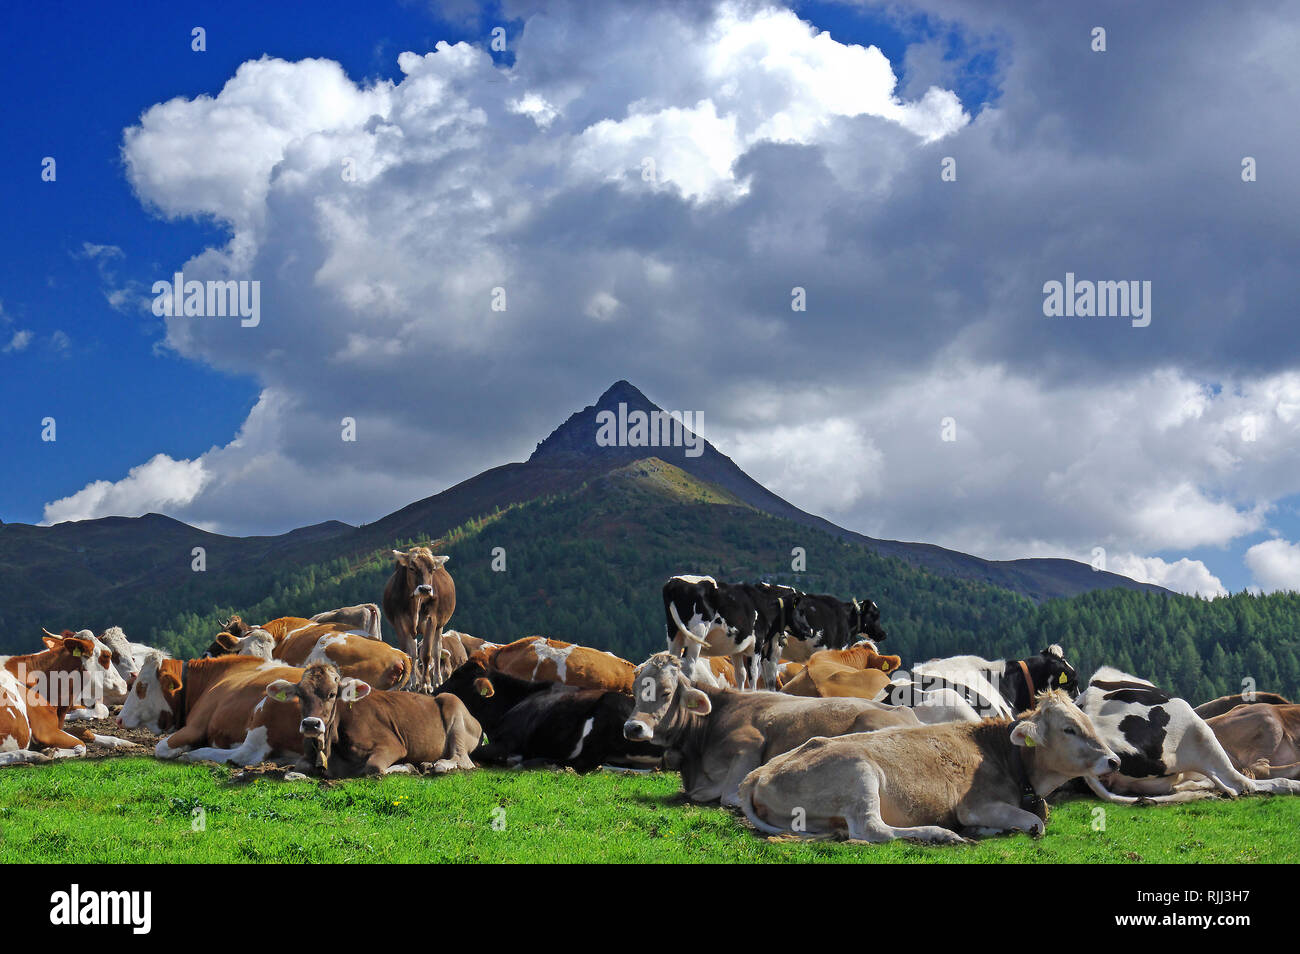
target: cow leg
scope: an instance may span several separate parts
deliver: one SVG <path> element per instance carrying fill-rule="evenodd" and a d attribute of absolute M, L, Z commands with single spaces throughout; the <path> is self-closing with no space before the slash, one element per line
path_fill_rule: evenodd
<path fill-rule="evenodd" d="M 434 693 L 441 681 L 442 641 L 442 626 L 431 626 L 431 632 L 421 640 L 420 646 L 422 679 L 420 686 L 420 691 L 430 694 Z"/>
<path fill-rule="evenodd" d="M 957 813 L 959 821 L 965 826 L 982 835 L 994 835 L 1016 830 L 1023 831 L 1036 838 L 1043 834 L 1045 826 L 1043 820 L 1039 816 L 1007 803 L 997 802 L 960 809 Z"/>
<path fill-rule="evenodd" d="M 371 751 L 364 764 L 362 770 L 363 774 L 381 776 L 389 773 L 405 754 L 399 746 L 381 746 Z"/>
<path fill-rule="evenodd" d="M 1171 794 L 1160 795 L 1126 796 L 1115 794 L 1105 787 L 1100 780 L 1094 777 L 1085 777 L 1085 781 L 1096 796 L 1110 803 L 1132 805 L 1144 802 L 1173 803 L 1186 802 L 1215 797 L 1213 792 L 1193 791 L 1175 792 Z"/>
<path fill-rule="evenodd" d="M 403 620 L 395 627 L 398 646 L 412 661 L 411 671 L 405 684 L 399 688 L 414 691 L 419 687 L 420 671 L 420 661 L 418 644 L 413 631 L 413 623 Z"/>
<path fill-rule="evenodd" d="M 881 813 L 880 786 L 879 770 L 869 764 L 863 766 L 859 778 L 860 787 L 851 800 L 860 809 L 845 813 L 847 833 L 850 839 L 875 843 L 899 839 L 906 839 L 932 843 L 958 844 L 967 841 L 957 833 L 937 825 L 905 827 L 894 827 L 885 822 Z"/>
<path fill-rule="evenodd" d="M 159 740 L 155 749 L 155 756 L 161 759 L 175 759 L 188 750 L 194 745 L 205 740 L 201 730 L 190 726 L 186 726 L 169 736 Z"/>
<path fill-rule="evenodd" d="M 49 718 L 31 718 L 30 723 L 31 736 L 28 747 L 35 743 L 43 747 L 53 749 L 65 754 L 85 754 L 85 744 L 82 740 L 71 735 L 58 726 L 52 709 L 47 711 Z"/>
<path fill-rule="evenodd" d="M 748 659 L 746 655 L 742 654 L 734 654 L 731 658 L 736 676 L 737 684 L 737 688 L 744 691 L 747 687 L 749 673 L 748 666 Z"/>

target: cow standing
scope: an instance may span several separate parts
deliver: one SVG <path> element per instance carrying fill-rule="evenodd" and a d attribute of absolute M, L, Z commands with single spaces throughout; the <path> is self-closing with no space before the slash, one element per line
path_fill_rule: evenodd
<path fill-rule="evenodd" d="M 787 631 L 805 639 L 812 634 L 798 608 L 794 589 L 766 584 L 721 584 L 708 576 L 674 576 L 665 583 L 663 590 L 668 645 L 673 654 L 684 658 L 687 671 L 694 671 L 700 655 L 732 657 L 738 688 L 757 689 L 760 662 L 769 688 L 776 688 L 776 666 Z"/>
<path fill-rule="evenodd" d="M 842 601 L 835 597 L 822 594 L 798 593 L 797 599 L 798 608 L 808 627 L 808 636 L 791 633 L 783 652 L 783 658 L 796 662 L 807 662 L 816 651 L 848 648 L 866 639 L 876 644 L 888 638 L 880 623 L 880 610 L 876 603 L 869 599 Z"/>
<path fill-rule="evenodd" d="M 400 648 L 416 661 L 407 688 L 432 693 L 441 680 L 439 669 L 442 657 L 442 634 L 455 609 L 455 585 L 444 565 L 450 557 L 435 554 L 427 547 L 414 547 L 408 551 L 392 550 L 396 566 L 385 587 L 382 604 L 384 615 L 393 627 Z"/>

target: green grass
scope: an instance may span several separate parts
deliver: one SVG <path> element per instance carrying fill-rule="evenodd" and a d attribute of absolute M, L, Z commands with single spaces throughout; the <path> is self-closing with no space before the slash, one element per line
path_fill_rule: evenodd
<path fill-rule="evenodd" d="M 1054 808 L 1046 836 L 1036 842 L 1024 835 L 988 839 L 973 846 L 926 847 L 901 842 L 876 846 L 828 842 L 769 841 L 750 832 L 729 810 L 680 803 L 676 774 L 579 776 L 558 771 L 480 771 L 436 778 L 392 776 L 381 780 L 359 779 L 331 785 L 265 779 L 233 785 L 225 769 L 122 758 L 0 770 L 0 862 L 693 862 L 1176 862 L 1296 862 L 1300 857 L 1300 799 L 1264 798 L 1140 808 L 1105 806 L 1106 831 L 1092 830 L 1097 801 L 1075 800 Z M 194 808 L 205 810 L 206 830 L 192 831 Z M 492 828 L 495 809 L 505 829 Z"/>

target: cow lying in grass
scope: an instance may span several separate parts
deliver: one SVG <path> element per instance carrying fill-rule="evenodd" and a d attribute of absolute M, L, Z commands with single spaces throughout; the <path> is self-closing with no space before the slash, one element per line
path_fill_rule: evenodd
<path fill-rule="evenodd" d="M 1300 705 L 1267 703 L 1262 702 L 1237 706 L 1222 714 L 1209 719 L 1207 723 L 1239 772 L 1253 779 L 1300 779 Z"/>
<path fill-rule="evenodd" d="M 1016 720 L 994 719 L 812 739 L 751 772 L 739 787 L 739 805 L 756 829 L 771 834 L 801 833 L 810 835 L 844 833 L 853 839 L 878 842 L 901 838 L 943 843 L 962 843 L 959 828 L 983 835 L 1019 829 L 1036 836 L 1043 832 L 1048 811 L 1043 798 L 1069 779 L 1079 776 L 1091 777 L 1114 770 L 1120 763 L 1065 692 L 1050 689 L 1040 695 L 1035 710 L 1021 714 Z"/>
<path fill-rule="evenodd" d="M 1300 794 L 1300 782 L 1282 778 L 1251 779 L 1238 770 L 1208 724 L 1182 698 L 1173 697 L 1150 682 L 1107 666 L 1092 675 L 1087 688 L 1078 698 L 1079 707 L 1088 715 L 1099 734 L 1120 757 L 1118 770 L 1100 779 L 1088 776 L 1087 784 L 1098 797 L 1111 802 L 1133 804 L 1144 798 L 1159 802 L 1187 801 L 1210 796 L 1217 792 L 1233 796 L 1248 793 Z M 1209 782 L 1208 788 L 1178 790 L 1182 776 L 1200 775 Z"/>
<path fill-rule="evenodd" d="M 479 763 L 545 762 L 572 767 L 581 773 L 605 765 L 634 768 L 658 765 L 663 751 L 654 743 L 629 741 L 623 737 L 623 725 L 634 707 L 630 695 L 527 681 L 487 669 L 484 654 L 475 652 L 440 688 L 459 697 L 482 726 L 489 742 L 474 754 Z"/>
<path fill-rule="evenodd" d="M 697 688 L 683 672 L 683 661 L 671 653 L 657 653 L 637 668 L 634 684 L 635 706 L 622 731 L 629 740 L 659 744 L 666 748 L 666 764 L 681 771 L 685 793 L 696 802 L 720 801 L 725 805 L 738 806 L 737 789 L 742 779 L 754 768 L 816 736 L 868 731 L 893 726 L 920 725 L 911 709 L 851 698 L 813 699 L 771 692 Z"/>
<path fill-rule="evenodd" d="M 266 698 L 279 702 L 297 701 L 301 717 L 299 723 L 304 758 L 299 767 L 337 778 L 362 774 L 381 775 L 396 771 L 413 771 L 417 766 L 430 765 L 435 774 L 475 767 L 469 756 L 479 745 L 483 730 L 458 697 L 445 692 L 435 696 L 399 691 L 373 691 L 365 681 L 340 675 L 338 668 L 318 662 L 307 667 L 299 681 L 277 680 L 266 687 Z"/>

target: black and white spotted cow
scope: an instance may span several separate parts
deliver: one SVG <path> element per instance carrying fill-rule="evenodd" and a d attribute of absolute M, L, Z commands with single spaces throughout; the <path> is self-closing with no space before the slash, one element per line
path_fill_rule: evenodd
<path fill-rule="evenodd" d="M 970 712 L 958 705 L 959 714 L 954 717 L 975 720 L 993 717 L 1013 718 L 1017 713 L 1035 708 L 1037 694 L 1046 689 L 1061 689 L 1073 699 L 1079 692 L 1077 671 L 1065 658 L 1059 645 L 1053 644 L 1034 656 L 1015 660 L 989 660 L 975 656 L 958 656 L 932 660 L 915 665 L 909 673 L 900 671 L 893 680 L 884 701 L 917 708 L 938 704 L 934 700 L 943 700 L 945 710 L 952 708 L 952 692 L 970 706 Z"/>
<path fill-rule="evenodd" d="M 1286 779 L 1251 779 L 1238 772 L 1210 727 L 1185 700 L 1171 695 L 1150 682 L 1110 667 L 1102 667 L 1092 677 L 1077 703 L 1097 728 L 1097 732 L 1120 759 L 1120 768 L 1106 777 L 1085 779 L 1096 796 L 1111 802 L 1133 804 L 1142 798 L 1159 802 L 1186 801 L 1210 796 L 1218 792 L 1232 796 L 1248 793 L 1300 794 L 1300 782 Z M 1179 785 L 1179 776 L 1202 776 L 1212 787 L 1191 790 Z"/>
<path fill-rule="evenodd" d="M 817 651 L 828 649 L 845 649 L 865 639 L 877 644 L 888 637 L 880 622 L 880 610 L 876 603 L 869 599 L 843 601 L 833 596 L 822 594 L 798 593 L 796 606 L 807 623 L 810 635 L 805 638 L 792 633 L 785 646 L 782 658 L 795 662 L 805 662 Z"/>
<path fill-rule="evenodd" d="M 666 582 L 663 589 L 668 644 L 673 655 L 684 657 L 687 670 L 695 669 L 699 655 L 732 657 L 738 689 L 757 688 L 760 659 L 767 665 L 774 643 L 778 654 L 782 634 L 788 632 L 804 640 L 811 634 L 795 603 L 795 590 L 764 584 L 722 584 L 707 576 L 674 576 Z M 770 659 L 769 688 L 776 686 L 776 659 Z"/>

